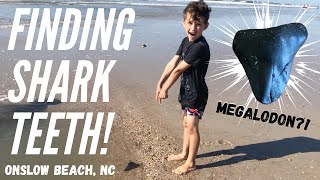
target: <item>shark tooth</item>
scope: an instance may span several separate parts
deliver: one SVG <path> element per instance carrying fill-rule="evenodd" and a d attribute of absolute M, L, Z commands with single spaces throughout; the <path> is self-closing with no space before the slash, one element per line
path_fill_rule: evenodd
<path fill-rule="evenodd" d="M 233 42 L 233 50 L 243 67 L 250 83 L 253 93 L 258 101 L 264 104 L 269 104 L 277 100 L 281 95 L 285 89 L 290 76 L 291 69 L 295 55 L 307 39 L 308 33 L 306 27 L 300 23 L 291 23 L 289 24 L 281 25 L 276 27 L 265 29 L 253 29 L 241 30 L 236 33 Z"/>

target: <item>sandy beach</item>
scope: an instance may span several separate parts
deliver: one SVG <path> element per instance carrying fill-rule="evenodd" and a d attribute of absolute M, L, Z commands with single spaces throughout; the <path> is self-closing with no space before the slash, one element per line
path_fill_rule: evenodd
<path fill-rule="evenodd" d="M 228 37 L 219 28 L 233 22 L 240 28 L 247 28 L 236 8 L 214 8 L 209 21 L 210 25 L 204 34 L 210 46 L 211 58 L 207 76 L 207 82 L 209 89 L 209 99 L 204 116 L 200 123 L 201 143 L 196 161 L 198 170 L 181 177 L 170 172 L 184 162 L 167 162 L 167 155 L 181 152 L 183 131 L 180 105 L 177 100 L 179 83 L 178 82 L 169 90 L 169 98 L 159 105 L 155 100 L 155 88 L 164 67 L 176 52 L 185 34 L 181 25 L 183 7 L 177 6 L 170 7 L 111 4 L 89 5 L 89 7 L 120 8 L 132 7 L 136 13 L 135 23 L 129 26 L 133 31 L 129 51 L 106 50 L 80 51 L 76 48 L 66 51 L 33 50 L 29 51 L 24 50 L 26 33 L 18 37 L 15 51 L 7 51 L 11 28 L 0 28 L 0 78 L 0 140 L 1 152 L 0 179 L 43 179 L 43 176 L 7 176 L 3 173 L 6 164 L 46 164 L 50 165 L 63 164 L 93 164 L 96 170 L 101 165 L 115 165 L 116 169 L 114 176 L 45 176 L 49 179 L 183 179 L 251 179 L 270 179 L 307 180 L 320 178 L 320 135 L 319 131 L 320 83 L 320 72 L 319 56 L 307 56 L 294 59 L 295 65 L 303 62 L 315 71 L 304 70 L 306 77 L 299 76 L 297 69 L 303 69 L 299 66 L 293 66 L 292 73 L 303 80 L 297 83 L 304 87 L 303 93 L 308 100 L 307 102 L 298 92 L 291 89 L 294 104 L 286 92 L 282 96 L 281 109 L 278 102 L 268 105 L 263 105 L 252 100 L 247 106 L 253 109 L 257 108 L 260 112 L 267 111 L 300 117 L 311 120 L 307 130 L 294 128 L 258 121 L 231 116 L 216 112 L 218 102 L 235 104 L 244 107 L 251 91 L 249 84 L 238 93 L 243 84 L 240 83 L 225 91 L 235 78 L 236 74 L 215 80 L 216 75 L 221 67 L 217 61 L 236 57 L 231 48 L 213 39 L 228 41 Z M 61 60 L 71 60 L 69 83 L 72 85 L 78 60 L 89 60 L 96 66 L 99 60 L 118 60 L 110 73 L 110 103 L 103 103 L 101 95 L 97 103 L 71 102 L 62 103 L 57 96 L 55 103 L 28 103 L 24 100 L 20 103 L 10 103 L 7 98 L 8 89 L 18 89 L 13 74 L 15 63 L 26 58 L 33 65 L 35 60 L 54 60 L 52 74 L 57 72 Z M 63 154 L 70 124 L 69 120 L 60 120 L 55 127 L 61 130 L 60 136 L 53 141 L 53 146 L 59 148 L 59 155 L 25 155 L 31 121 L 26 121 L 18 155 L 10 155 L 16 128 L 17 121 L 12 119 L 13 113 L 18 111 L 37 112 L 93 112 L 96 116 L 96 112 L 115 112 L 115 118 L 108 143 L 104 144 L 102 139 L 99 139 L 99 147 L 108 147 L 108 155 L 77 155 L 85 121 L 79 121 L 77 127 L 71 155 Z M 320 18 L 316 17 L 308 26 L 309 37 L 306 43 L 319 42 Z M 282 8 L 279 24 L 291 22 L 299 12 L 300 8 Z M 249 9 L 239 9 L 250 28 L 254 26 Z M 320 42 L 310 45 L 312 51 L 305 54 L 320 55 Z M 38 125 L 46 136 L 49 124 L 49 120 L 41 120 Z M 45 137 L 36 139 L 35 147 L 43 148 L 45 141 Z M 304 22 L 318 10 L 314 9 L 307 12 L 301 21 Z M 88 97 L 90 97 L 94 81 L 90 80 L 88 87 Z M 30 82 L 32 73 L 27 71 L 23 77 Z M 37 6 L 33 5 L 10 4 L 11 9 L 18 6 Z M 275 7 L 271 10 L 271 14 L 277 14 L 279 9 Z M 52 85 L 54 79 L 50 77 L 48 90 Z M 86 6 L 74 5 L 73 7 L 85 9 Z M 144 49 L 141 44 L 147 44 Z M 102 129 L 101 136 L 105 133 Z"/>

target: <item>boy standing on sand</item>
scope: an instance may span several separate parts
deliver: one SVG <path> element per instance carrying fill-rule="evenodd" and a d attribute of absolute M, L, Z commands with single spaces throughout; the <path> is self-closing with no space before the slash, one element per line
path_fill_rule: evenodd
<path fill-rule="evenodd" d="M 205 81 L 205 77 L 207 70 L 210 57 L 210 50 L 205 38 L 201 34 L 209 25 L 208 21 L 211 10 L 206 3 L 201 0 L 197 2 L 190 2 L 184 10 L 183 13 L 183 26 L 187 35 L 183 40 L 176 54 L 171 61 L 167 64 L 161 77 L 157 85 L 156 95 L 156 99 L 160 104 L 162 99 L 166 99 L 168 96 L 168 91 L 181 74 L 181 81 L 179 97 L 183 113 L 183 120 L 184 132 L 182 153 L 178 154 L 173 154 L 168 157 L 168 161 L 179 160 L 186 160 L 185 164 L 182 165 L 174 170 L 172 171 L 177 174 L 185 174 L 196 169 L 195 161 L 200 141 L 200 135 L 198 125 L 206 106 L 208 97 L 208 89 Z"/>

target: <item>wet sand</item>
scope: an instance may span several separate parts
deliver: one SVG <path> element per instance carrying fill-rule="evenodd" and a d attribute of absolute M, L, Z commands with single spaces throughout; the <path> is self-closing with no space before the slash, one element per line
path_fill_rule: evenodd
<path fill-rule="evenodd" d="M 16 104 L 12 104 L 5 100 L 1 104 L 0 108 L 1 116 L 1 166 L 1 180 L 4 175 L 3 170 L 5 164 L 93 164 L 97 168 L 103 164 L 112 164 L 116 166 L 116 172 L 114 176 L 88 176 L 58 177 L 66 179 L 215 179 L 320 179 L 320 139 L 318 118 L 320 114 L 317 110 L 319 106 L 319 84 L 314 83 L 314 90 L 308 96 L 313 105 L 307 103 L 299 96 L 295 108 L 285 96 L 284 100 L 283 114 L 303 116 L 312 120 L 308 131 L 245 119 L 240 120 L 239 118 L 215 113 L 218 101 L 244 105 L 251 88 L 247 88 L 241 93 L 236 95 L 237 87 L 220 94 L 232 80 L 232 77 L 215 81 L 208 79 L 210 97 L 204 117 L 200 124 L 201 142 L 197 159 L 198 170 L 183 176 L 178 176 L 171 173 L 172 169 L 184 162 L 167 162 L 166 158 L 169 154 L 181 151 L 182 141 L 182 117 L 177 99 L 178 87 L 177 82 L 169 92 L 169 98 L 160 105 L 154 100 L 155 86 L 167 61 L 174 55 L 184 35 L 181 23 L 181 16 L 174 13 L 161 17 L 161 8 L 156 9 L 160 15 L 156 16 L 151 13 L 138 14 L 135 24 L 129 50 L 120 52 L 112 51 L 78 51 L 74 49 L 69 51 L 23 51 L 23 37 L 19 38 L 16 51 L 6 51 L 7 43 L 1 43 L 1 76 L 0 93 L 4 96 L 8 90 L 16 87 L 12 74 L 15 63 L 20 59 L 27 59 L 33 62 L 38 59 L 54 59 L 54 73 L 62 59 L 69 59 L 72 63 L 71 67 L 70 84 L 73 84 L 74 71 L 77 60 L 87 59 L 96 64 L 99 59 L 114 59 L 118 60 L 110 75 L 110 103 L 103 103 L 100 98 L 98 103 L 84 103 L 30 104 L 23 102 Z M 106 145 L 100 140 L 99 147 L 108 147 L 108 154 L 104 156 L 98 155 L 77 155 L 82 132 L 83 120 L 79 123 L 75 137 L 74 148 L 70 156 L 63 154 L 67 134 L 70 122 L 66 120 L 58 122 L 57 128 L 61 129 L 61 136 L 54 141 L 53 145 L 61 149 L 57 155 L 24 155 L 23 151 L 17 156 L 10 155 L 16 123 L 12 118 L 12 112 L 17 109 L 32 111 L 57 112 L 115 112 L 116 114 L 109 141 Z M 224 16 L 232 17 L 233 10 L 214 10 L 209 29 L 204 34 L 208 41 L 211 48 L 211 60 L 223 59 L 232 55 L 232 50 L 223 45 L 210 40 L 211 37 L 224 38 L 222 33 L 212 26 L 226 21 Z M 279 107 L 275 104 L 268 106 L 259 105 L 259 111 L 266 110 L 280 112 Z M 29 121 L 24 131 L 23 142 L 20 146 L 21 150 L 25 149 L 30 125 Z M 2 29 L 0 35 L 8 43 L 9 33 L 8 29 Z M 207 75 L 216 74 L 216 63 L 211 63 Z M 45 134 L 48 126 L 48 119 L 39 123 Z M 320 27 L 314 25 L 310 25 L 311 38 Z M 45 138 L 39 138 L 36 147 L 43 147 Z M 317 61 L 318 57 L 306 57 L 305 61 Z M 318 83 L 320 75 L 312 74 Z M 256 108 L 256 103 L 250 103 L 249 107 Z M 93 81 L 90 81 L 88 89 L 92 89 Z M 30 79 L 31 73 L 26 73 L 26 79 Z M 4 178 L 17 179 L 17 175 Z M 26 177 L 32 179 L 44 179 L 40 177 Z M 313 48 L 319 51 L 319 43 Z M 143 43 L 147 44 L 146 48 L 140 47 Z M 129 171 L 124 171 L 129 163 Z M 177 12 L 180 8 L 171 8 Z M 315 67 L 319 72 L 319 64 Z M 58 178 L 51 176 L 47 179 Z M 313 23 L 319 23 L 318 19 Z M 52 78 L 48 84 L 52 84 Z"/>

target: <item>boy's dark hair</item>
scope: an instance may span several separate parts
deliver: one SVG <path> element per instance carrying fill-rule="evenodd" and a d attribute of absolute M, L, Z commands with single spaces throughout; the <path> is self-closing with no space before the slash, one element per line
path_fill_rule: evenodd
<path fill-rule="evenodd" d="M 183 14 L 184 20 L 186 17 L 188 12 L 191 16 L 195 21 L 200 21 L 200 17 L 204 17 L 205 22 L 203 23 L 207 23 L 210 15 L 211 9 L 203 0 L 198 0 L 200 1 L 196 1 L 190 2 L 184 10 L 183 12 L 184 16 Z"/>

